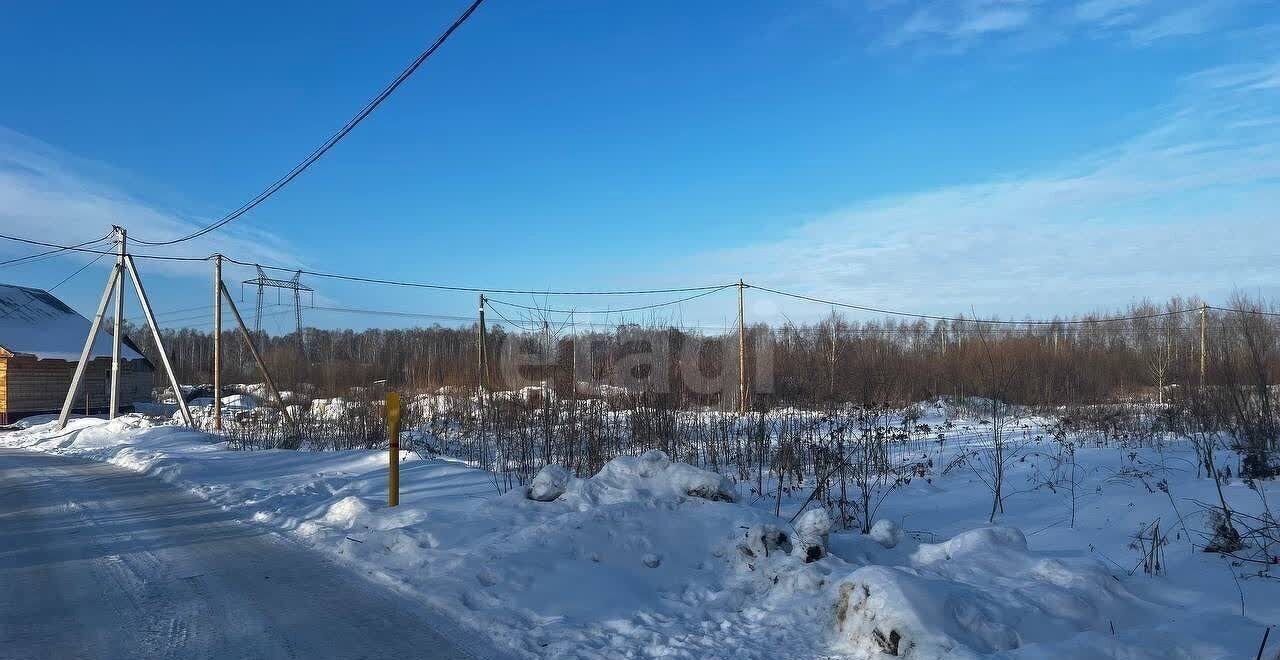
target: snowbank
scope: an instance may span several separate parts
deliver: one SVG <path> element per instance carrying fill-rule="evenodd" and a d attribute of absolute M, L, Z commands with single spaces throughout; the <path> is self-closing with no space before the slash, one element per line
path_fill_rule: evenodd
<path fill-rule="evenodd" d="M 782 556 L 749 567 L 734 550 L 744 528 L 782 521 L 758 509 L 688 494 L 693 491 L 726 501 L 734 496 L 731 481 L 671 460 L 659 452 L 616 460 L 590 479 L 571 479 L 562 498 L 549 502 L 529 501 L 523 488 L 495 496 L 493 475 L 447 460 L 409 458 L 401 465 L 401 507 L 387 509 L 384 451 L 301 452 L 277 450 L 235 452 L 209 435 L 175 426 L 157 426 L 143 416 L 131 415 L 112 421 L 77 419 L 61 434 L 47 424 L 0 437 L 0 442 L 108 461 L 171 482 L 260 524 L 285 532 L 424 599 L 424 616 L 443 616 L 523 657 L 562 658 L 666 657 L 685 658 L 763 658 L 765 649 L 816 649 L 823 645 L 830 605 L 822 591 L 832 571 L 848 571 L 837 559 L 805 565 L 801 559 Z"/>
<path fill-rule="evenodd" d="M 906 658 L 975 658 L 997 653 L 1013 657 L 1094 657 L 1086 648 L 1105 648 L 1126 658 L 1190 658 L 1227 657 L 1223 649 L 1184 627 L 1163 629 L 1180 612 L 1136 596 L 1102 564 L 1090 559 L 1065 560 L 1030 551 L 1021 530 L 995 526 L 967 531 L 939 544 L 919 544 L 905 566 L 869 565 L 856 570 L 840 583 L 835 620 L 843 647 L 857 657 L 875 657 L 880 653 Z M 1239 626 L 1239 620 L 1223 624 Z"/>

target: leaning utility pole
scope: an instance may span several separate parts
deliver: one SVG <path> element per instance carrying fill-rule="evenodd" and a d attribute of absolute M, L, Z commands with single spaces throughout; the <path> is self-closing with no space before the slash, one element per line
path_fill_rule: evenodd
<path fill-rule="evenodd" d="M 487 364 L 485 310 L 486 298 L 484 294 L 479 294 L 477 345 L 478 391 L 478 396 L 482 398 L 486 387 Z"/>
<path fill-rule="evenodd" d="M 298 429 L 269 372 L 257 349 L 251 336 L 230 294 L 221 280 L 218 286 L 226 303 L 229 306 L 241 335 L 246 344 L 247 348 L 258 367 L 269 392 L 280 407 L 281 413 L 292 432 L 297 436 Z"/>
<path fill-rule="evenodd" d="M 1200 311 L 1200 353 L 1199 357 L 1200 385 L 1202 389 L 1206 384 L 1206 360 L 1207 338 L 1207 303 L 1202 303 Z"/>
<path fill-rule="evenodd" d="M 78 393 L 83 376 L 88 364 L 93 344 L 99 330 L 108 302 L 113 291 L 122 274 L 118 266 L 113 268 L 91 323 L 87 339 L 74 372 L 69 389 L 59 416 L 59 429 L 65 429 L 66 424 L 73 404 Z"/>
<path fill-rule="evenodd" d="M 117 416 L 119 409 L 119 394 L 121 362 L 121 349 L 123 329 L 123 282 L 121 277 L 116 277 L 114 291 L 114 312 L 110 393 L 108 418 L 113 419 Z M 115 240 L 118 254 L 115 266 L 116 272 L 122 272 L 124 267 L 126 233 L 122 227 L 114 226 Z"/>
<path fill-rule="evenodd" d="M 221 344 L 222 322 L 222 298 L 221 294 L 222 280 L 222 255 L 216 253 L 213 257 L 214 265 L 214 317 L 213 340 L 213 365 L 212 369 L 213 393 L 213 427 L 216 432 L 222 430 L 221 405 Z"/>
<path fill-rule="evenodd" d="M 741 278 L 737 284 L 738 290 L 738 328 L 739 350 L 739 413 L 745 413 L 748 409 L 748 392 L 745 359 L 745 328 L 744 305 L 744 294 L 745 284 Z"/>

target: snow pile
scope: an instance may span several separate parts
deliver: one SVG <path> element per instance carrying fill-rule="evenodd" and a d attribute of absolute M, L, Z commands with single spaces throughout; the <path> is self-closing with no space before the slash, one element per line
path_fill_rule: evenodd
<path fill-rule="evenodd" d="M 896 524 L 891 521 L 884 519 L 876 521 L 869 532 L 869 536 L 883 547 L 891 549 L 897 546 L 902 540 L 902 531 Z"/>
<path fill-rule="evenodd" d="M 238 414 L 243 414 L 258 408 L 258 402 L 253 396 L 243 394 L 227 395 L 221 399 L 223 423 L 235 420 Z M 214 398 L 201 396 L 193 398 L 188 402 L 188 408 L 197 427 L 207 429 L 212 427 Z M 139 410 L 139 412 L 168 417 L 175 423 L 185 423 L 181 413 L 175 404 L 168 406 L 154 406 Z M 269 409 L 263 408 L 264 413 Z"/>
<path fill-rule="evenodd" d="M 614 399 L 626 397 L 630 395 L 630 391 L 625 387 L 588 381 L 578 381 L 575 383 L 576 393 L 580 396 L 593 397 L 603 399 Z"/>
<path fill-rule="evenodd" d="M 176 405 L 178 402 L 171 387 L 167 386 L 152 387 L 152 401 L 159 403 Z M 190 399 L 193 394 L 198 390 L 197 386 L 191 385 L 179 385 L 179 390 L 182 394 L 184 400 Z"/>
<path fill-rule="evenodd" d="M 261 400 L 265 400 L 270 398 L 270 391 L 265 382 L 244 384 L 246 383 L 226 385 L 226 388 L 239 393 L 253 396 Z"/>
<path fill-rule="evenodd" d="M 258 407 L 258 399 L 253 396 L 244 394 L 237 394 L 222 397 L 221 401 L 223 408 L 234 410 L 250 410 Z"/>
<path fill-rule="evenodd" d="M 831 568 L 817 569 L 782 553 L 748 566 L 733 550 L 744 527 L 758 528 L 775 517 L 752 508 L 688 495 L 688 491 L 732 493 L 731 486 L 654 451 L 643 456 L 615 459 L 592 478 L 576 479 L 560 466 L 545 466 L 529 489 L 518 489 L 464 509 L 435 509 L 410 516 L 411 496 L 390 512 L 366 497 L 346 498 L 313 512 L 297 530 L 318 546 L 336 548 L 339 554 L 361 564 L 404 571 L 395 578 L 411 581 L 429 600 L 524 656 L 554 658 L 671 657 L 681 658 L 752 657 L 761 648 L 792 648 L 821 639 L 830 606 L 822 590 Z M 402 468 L 402 482 L 411 493 L 414 468 L 428 461 Z M 776 626 L 798 613 L 804 624 Z M 534 493 L 546 498 L 559 491 L 561 496 L 547 501 L 529 499 Z M 792 533 L 779 522 L 780 534 Z"/>
<path fill-rule="evenodd" d="M 835 619 L 843 647 L 857 657 L 877 657 L 877 653 L 907 658 L 974 658 L 994 653 L 1025 652 L 1030 657 L 1076 655 L 1083 646 L 1122 650 L 1125 658 L 1217 657 L 1214 647 L 1172 630 L 1153 635 L 1171 616 L 1164 606 L 1137 597 L 1096 560 L 1062 560 L 1030 551 L 1022 531 L 1009 527 L 989 527 L 967 531 L 939 544 L 922 544 L 909 556 L 909 566 L 868 565 L 854 571 L 839 586 Z M 1143 635 L 1132 635 L 1135 629 L 1148 631 Z M 1113 630 L 1126 631 L 1118 640 Z"/>
<path fill-rule="evenodd" d="M 529 499 L 546 502 L 555 500 L 565 492 L 573 475 L 564 467 L 554 464 L 550 464 L 545 466 L 540 470 L 531 483 L 529 490 Z"/>
<path fill-rule="evenodd" d="M 738 498 L 732 480 L 720 474 L 682 463 L 675 463 L 661 450 L 651 450 L 639 456 L 625 456 L 616 458 L 605 465 L 597 475 L 588 479 L 572 479 L 566 486 L 562 499 L 581 510 L 614 503 L 668 498 L 681 499 L 691 497 L 720 502 L 736 502 Z"/>
<path fill-rule="evenodd" d="M 506 401 L 519 403 L 532 406 L 537 406 L 555 401 L 554 389 L 548 385 L 532 385 L 523 387 L 517 390 L 498 390 L 489 392 L 489 397 L 495 401 Z"/>
<path fill-rule="evenodd" d="M 807 511 L 799 517 L 794 526 L 796 536 L 795 543 L 795 551 L 801 553 L 806 562 L 816 561 L 826 555 L 832 523 L 827 511 L 823 508 L 817 508 Z"/>
<path fill-rule="evenodd" d="M 352 410 L 359 406 L 355 403 L 341 397 L 319 398 L 311 401 L 309 410 L 311 415 L 318 419 L 331 420 L 339 420 L 343 418 Z"/>

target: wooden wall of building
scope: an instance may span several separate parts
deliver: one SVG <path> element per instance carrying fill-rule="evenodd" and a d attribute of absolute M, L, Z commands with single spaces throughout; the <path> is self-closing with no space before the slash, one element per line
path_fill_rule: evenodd
<path fill-rule="evenodd" d="M 61 409 L 77 363 L 59 360 L 38 360 L 33 357 L 18 357 L 0 358 L 0 411 L 6 423 L 31 414 L 55 412 Z M 83 414 L 87 408 L 92 413 L 104 412 L 109 405 L 110 363 L 109 358 L 98 358 L 89 363 L 80 393 L 73 406 L 73 412 Z M 152 381 L 152 371 L 142 359 L 122 362 L 121 405 L 126 408 L 136 401 L 149 401 Z"/>

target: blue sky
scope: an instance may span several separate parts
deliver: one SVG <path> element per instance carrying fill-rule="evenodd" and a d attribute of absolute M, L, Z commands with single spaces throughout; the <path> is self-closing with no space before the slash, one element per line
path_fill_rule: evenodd
<path fill-rule="evenodd" d="M 1139 298 L 1198 293 L 1218 302 L 1234 289 L 1276 295 L 1280 136 L 1280 17 L 1264 2 L 1046 1 L 1019 0 L 635 3 L 488 1 L 448 44 L 366 122 L 300 179 L 225 231 L 170 251 L 203 255 L 217 250 L 249 260 L 392 278 L 510 288 L 602 288 L 748 281 L 861 304 L 918 311 L 1025 317 L 1113 308 Z M 286 170 L 346 120 L 462 9 L 462 2 L 386 3 L 364 7 L 321 3 L 127 4 L 15 4 L 0 27 L 0 224 L 6 232 L 68 242 L 95 238 L 116 221 L 149 240 L 173 236 L 233 209 Z M 312 281 L 325 305 L 471 315 L 475 297 Z M 206 301 L 209 275 L 203 266 L 145 263 L 158 310 L 184 309 Z M 0 271 L 5 282 L 48 287 L 85 261 L 71 256 Z M 753 319 L 813 319 L 829 311 L 755 293 L 748 304 Z M 732 317 L 729 292 L 672 311 L 683 322 L 717 324 Z M 82 311 L 94 304 L 106 268 L 99 263 L 58 291 Z M 404 320 L 316 313 L 308 317 L 319 325 L 398 325 Z M 580 309 L 622 304 L 605 299 L 574 299 Z M 28 253 L 27 246 L 0 245 L 0 259 Z"/>

